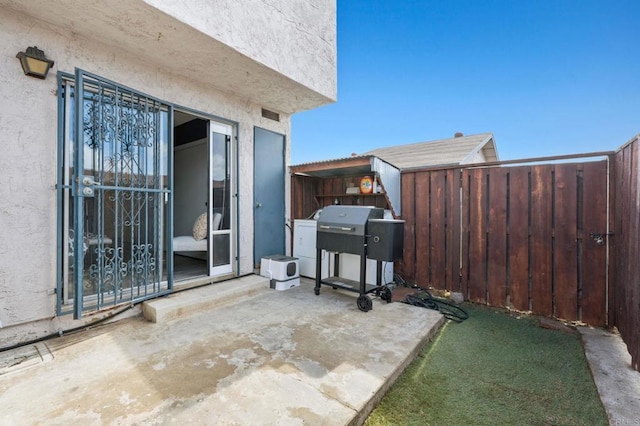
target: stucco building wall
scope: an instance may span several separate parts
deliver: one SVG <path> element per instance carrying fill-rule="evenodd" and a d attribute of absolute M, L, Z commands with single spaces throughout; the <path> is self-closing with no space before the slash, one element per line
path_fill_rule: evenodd
<path fill-rule="evenodd" d="M 144 0 L 149 4 L 229 46 L 290 78 L 332 98 L 336 98 L 336 0 L 315 0 L 301 1 L 279 0 L 251 0 L 239 2 L 235 0 L 188 0 L 177 2 L 170 0 Z"/>
<path fill-rule="evenodd" d="M 57 114 L 56 71 L 72 73 L 77 67 L 171 103 L 223 118 L 237 123 L 239 164 L 238 179 L 240 222 L 238 226 L 240 274 L 252 273 L 253 269 L 253 128 L 257 126 L 286 135 L 286 162 L 289 163 L 290 115 L 280 113 L 280 123 L 261 117 L 261 106 L 243 97 L 238 97 L 182 75 L 183 64 L 176 60 L 171 67 L 143 59 L 118 47 L 82 37 L 71 30 L 41 21 L 11 10 L 1 10 L 0 17 L 0 100 L 0 143 L 2 147 L 0 158 L 0 319 L 0 343 L 14 341 L 18 338 L 33 337 L 68 327 L 69 318 L 55 317 L 56 257 L 59 249 L 56 245 L 57 209 L 56 203 L 57 131 Z M 15 55 L 30 45 L 37 45 L 56 64 L 45 81 L 25 76 Z M 322 90 L 331 91 L 331 82 L 317 81 Z M 251 35 L 243 41 L 255 52 L 260 49 L 249 41 Z M 292 65 L 287 65 L 291 77 L 300 72 Z M 266 62 L 278 60 L 269 57 L 277 52 L 263 55 Z M 285 190 L 289 193 L 288 181 Z"/>

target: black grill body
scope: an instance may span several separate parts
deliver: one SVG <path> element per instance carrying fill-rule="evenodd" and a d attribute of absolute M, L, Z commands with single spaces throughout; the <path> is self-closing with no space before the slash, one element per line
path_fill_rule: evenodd
<path fill-rule="evenodd" d="M 367 258 L 380 261 L 393 262 L 402 259 L 403 255 L 404 229 L 404 220 L 387 220 L 373 219 L 368 222 L 368 233 Z"/>
<path fill-rule="evenodd" d="M 383 291 L 387 302 L 391 301 L 391 294 L 389 289 L 381 285 L 382 273 L 382 261 L 393 261 L 402 257 L 403 230 L 404 221 L 395 221 L 383 220 L 384 210 L 380 208 L 365 206 L 328 206 L 323 209 L 318 219 L 316 246 L 316 285 L 314 291 L 318 296 L 322 284 L 347 290 L 359 292 L 358 307 L 365 312 L 371 309 L 372 303 L 370 298 L 365 295 L 374 291 L 379 297 Z M 339 268 L 339 257 L 341 253 L 355 254 L 360 256 L 360 271 L 359 282 L 340 277 Z M 325 278 L 321 277 L 321 259 L 323 250 L 334 253 L 335 258 L 332 276 Z M 366 284 L 366 263 L 367 257 L 377 261 L 377 281 L 375 286 Z M 368 255 L 370 248 L 374 251 Z"/>

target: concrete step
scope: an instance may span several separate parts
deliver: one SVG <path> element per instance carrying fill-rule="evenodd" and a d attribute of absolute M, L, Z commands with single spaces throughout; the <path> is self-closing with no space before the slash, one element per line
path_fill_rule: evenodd
<path fill-rule="evenodd" d="M 142 311 L 144 318 L 155 323 L 170 321 L 196 312 L 209 309 L 248 298 L 262 292 L 274 291 L 269 288 L 269 280 L 259 275 L 249 275 L 236 279 L 215 283 L 198 288 L 191 289 L 173 294 L 166 297 L 143 302 Z"/>

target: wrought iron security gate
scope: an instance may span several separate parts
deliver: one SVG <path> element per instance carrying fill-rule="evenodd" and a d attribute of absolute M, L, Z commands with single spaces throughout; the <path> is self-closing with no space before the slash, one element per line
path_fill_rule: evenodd
<path fill-rule="evenodd" d="M 172 285 L 171 276 L 164 268 L 167 224 L 171 223 L 169 164 L 170 117 L 171 107 L 156 99 L 77 69 L 74 81 L 66 85 L 63 104 L 69 118 L 63 126 L 69 142 L 61 154 L 64 159 L 62 168 L 63 240 L 68 240 L 64 248 L 62 276 L 64 282 L 62 299 L 69 303 L 73 301 L 74 319 L 89 311 L 150 298 L 169 291 Z"/>

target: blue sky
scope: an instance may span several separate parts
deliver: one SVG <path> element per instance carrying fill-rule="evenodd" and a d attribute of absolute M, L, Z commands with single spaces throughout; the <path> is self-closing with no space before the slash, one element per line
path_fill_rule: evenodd
<path fill-rule="evenodd" d="M 444 0 L 337 0 L 338 103 L 295 114 L 292 119 L 292 164 L 346 157 L 376 148 L 452 137 L 458 130 L 466 135 L 493 132 L 502 160 L 610 150 L 614 150 L 640 131 L 640 0 L 488 0 L 484 1 Z"/>

